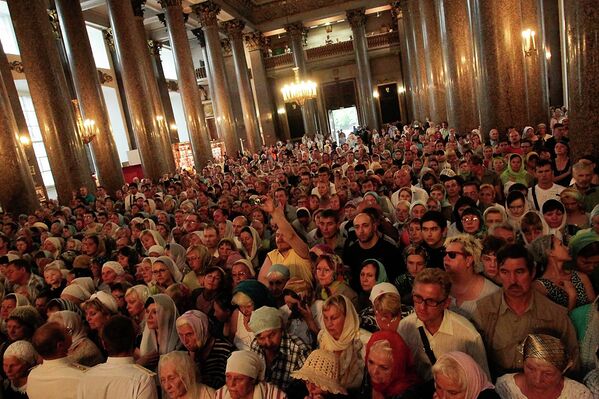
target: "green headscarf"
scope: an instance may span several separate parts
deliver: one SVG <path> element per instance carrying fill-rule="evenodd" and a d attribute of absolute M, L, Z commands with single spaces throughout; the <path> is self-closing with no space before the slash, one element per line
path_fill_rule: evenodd
<path fill-rule="evenodd" d="M 376 284 L 378 284 L 384 282 L 388 282 L 388 277 L 387 275 L 385 266 L 379 260 L 372 258 L 370 258 L 363 261 L 361 267 L 362 268 L 367 264 L 373 263 L 377 265 L 378 270 Z"/>
<path fill-rule="evenodd" d="M 501 180 L 504 185 L 508 182 L 521 183 L 528 187 L 529 185 L 529 181 L 528 174 L 525 167 L 523 157 L 518 154 L 513 153 L 509 155 L 509 160 L 507 163 L 507 167 L 505 171 L 500 176 Z M 519 157 L 521 161 L 521 169 L 517 172 L 513 171 L 511 167 L 511 162 L 510 162 L 513 157 Z"/>

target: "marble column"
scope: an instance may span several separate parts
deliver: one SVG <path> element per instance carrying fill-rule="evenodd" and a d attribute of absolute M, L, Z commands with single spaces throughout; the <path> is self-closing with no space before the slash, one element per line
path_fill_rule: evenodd
<path fill-rule="evenodd" d="M 425 118 L 429 116 L 429 107 L 426 98 L 426 76 L 424 72 L 424 65 L 420 48 L 417 44 L 417 37 L 421 37 L 420 33 L 419 14 L 418 4 L 411 0 L 402 0 L 399 2 L 402 12 L 402 19 L 401 24 L 405 33 L 405 38 L 402 47 L 409 77 L 409 85 L 406 89 L 411 102 L 411 107 L 413 110 L 413 120 L 417 120 L 424 122 Z"/>
<path fill-rule="evenodd" d="M 107 6 L 108 14 L 113 31 L 115 47 L 122 73 L 123 85 L 128 108 L 131 116 L 132 126 L 145 177 L 157 181 L 164 173 L 168 172 L 163 155 L 164 150 L 160 136 L 162 132 L 159 128 L 146 84 L 146 76 L 139 59 L 143 57 L 142 53 L 148 53 L 147 45 L 144 38 L 140 37 L 134 20 L 133 11 L 130 1 L 116 0 L 107 0 Z"/>
<path fill-rule="evenodd" d="M 109 193 L 113 194 L 123 186 L 124 180 L 119 158 L 97 71 L 90 44 L 80 3 L 76 0 L 55 0 L 59 20 L 62 29 L 66 55 L 69 62 L 75 88 L 83 119 L 93 119 L 98 132 L 91 143 L 99 175 L 99 182 Z"/>
<path fill-rule="evenodd" d="M 200 171 L 212 158 L 209 133 L 206 124 L 203 106 L 198 86 L 190 48 L 181 7 L 181 0 L 161 0 L 162 5 L 165 10 L 166 24 L 168 28 L 170 41 L 174 57 L 180 92 L 186 117 L 186 121 L 195 162 L 196 170 Z"/>
<path fill-rule="evenodd" d="M 2 173 L 0 173 L 0 204 L 5 212 L 9 212 L 15 215 L 23 214 L 32 214 L 40 205 L 38 200 L 33 179 L 28 165 L 27 158 L 19 141 L 20 133 L 11 105 L 11 101 L 5 84 L 6 76 L 1 76 L 0 81 L 0 161 L 2 165 Z"/>
<path fill-rule="evenodd" d="M 59 201 L 64 204 L 69 203 L 73 192 L 84 186 L 94 193 L 95 188 L 82 140 L 78 135 L 71 103 L 67 93 L 67 84 L 53 36 L 45 7 L 41 2 L 24 2 L 20 0 L 8 0 L 8 5 L 23 63 L 30 92 L 44 142 L 55 183 Z"/>
<path fill-rule="evenodd" d="M 492 128 L 497 128 L 502 132 L 513 126 L 520 130 L 524 127 L 546 121 L 548 112 L 548 97 L 545 70 L 541 59 L 544 55 L 538 44 L 543 42 L 542 31 L 542 8 L 536 0 L 506 0 L 501 3 L 483 0 L 469 0 L 470 18 L 474 41 L 474 55 L 477 71 L 477 98 L 479 105 L 482 132 L 486 134 Z M 522 32 L 528 29 L 536 31 L 537 50 L 526 55 L 524 49 Z"/>
<path fill-rule="evenodd" d="M 47 191 L 41 173 L 33 147 L 31 143 L 31 138 L 28 127 L 19 99 L 19 97 L 7 57 L 0 42 L 0 76 L 4 81 L 5 86 L 17 126 L 19 135 L 29 141 L 29 144 L 22 146 L 25 154 L 27 163 L 37 191 L 43 193 L 44 197 L 48 199 Z"/>
<path fill-rule="evenodd" d="M 406 90 L 409 80 L 407 68 L 407 60 L 404 60 L 404 53 L 405 31 L 403 25 L 400 20 L 403 18 L 403 14 L 397 0 L 391 4 L 391 9 L 390 11 L 392 20 L 391 25 L 392 29 L 398 32 L 399 42 L 401 46 L 401 50 L 398 56 L 400 67 L 398 73 L 398 80 L 397 84 L 400 107 L 401 123 L 407 123 L 412 120 L 411 115 L 412 110 L 408 110 L 408 99 L 406 94 Z"/>
<path fill-rule="evenodd" d="M 427 96 L 429 103 L 430 113 L 430 117 L 433 122 L 438 123 L 447 120 L 447 115 L 445 103 L 445 80 L 442 60 L 440 56 L 441 52 L 441 39 L 439 33 L 439 28 L 435 6 L 435 0 L 418 0 L 418 4 L 420 11 L 420 20 L 422 36 L 422 52 L 424 56 L 424 62 L 426 74 L 427 86 Z"/>
<path fill-rule="evenodd" d="M 264 63 L 264 54 L 267 50 L 268 40 L 263 36 L 261 32 L 256 31 L 245 35 L 244 39 L 248 50 L 250 63 L 252 72 L 253 87 L 255 91 L 255 102 L 259 116 L 259 120 L 263 137 L 266 145 L 276 144 L 277 139 L 275 125 L 275 115 L 276 109 L 273 101 L 270 82 L 268 80 Z"/>
<path fill-rule="evenodd" d="M 474 54 L 472 46 L 472 34 L 469 23 L 468 0 L 436 0 L 436 6 L 438 14 L 439 32 L 444 39 L 441 44 L 443 66 L 445 78 L 443 83 L 445 87 L 445 97 L 448 121 L 449 126 L 457 129 L 462 132 L 468 132 L 480 125 L 476 94 L 476 72 L 474 62 Z"/>
<path fill-rule="evenodd" d="M 285 30 L 287 31 L 290 41 L 293 58 L 295 67 L 299 68 L 300 79 L 304 80 L 308 78 L 308 73 L 303 46 L 304 35 L 307 34 L 307 29 L 303 26 L 301 22 L 296 23 L 285 25 Z M 301 108 L 303 121 L 305 129 L 305 134 L 310 137 L 314 137 L 318 129 L 316 119 L 316 107 L 315 100 L 307 100 Z"/>
<path fill-rule="evenodd" d="M 262 140 L 259 127 L 249 75 L 243 40 L 243 30 L 245 26 L 245 22 L 235 19 L 225 23 L 225 28 L 228 34 L 230 40 L 236 78 L 239 92 L 247 140 L 247 145 L 252 153 L 257 152 L 262 148 Z"/>
<path fill-rule="evenodd" d="M 356 9 L 349 10 L 345 13 L 352 30 L 354 54 L 355 56 L 358 75 L 358 84 L 360 96 L 360 106 L 362 118 L 362 124 L 367 126 L 372 129 L 379 128 L 378 117 L 378 112 L 375 98 L 373 96 L 373 88 L 372 78 L 368 53 L 368 47 L 365 28 L 366 18 L 364 7 Z"/>
<path fill-rule="evenodd" d="M 108 29 L 103 30 L 103 34 L 104 40 L 109 57 L 109 61 L 111 65 L 111 68 L 114 72 L 118 99 L 120 108 L 124 119 L 128 144 L 130 149 L 133 150 L 137 149 L 137 145 L 134 133 L 133 126 L 123 82 L 122 73 L 122 69 L 116 51 L 112 29 L 108 27 Z"/>
<path fill-rule="evenodd" d="M 168 83 L 165 76 L 160 53 L 162 49 L 162 43 L 154 40 L 149 40 L 149 45 L 151 53 L 152 65 L 154 74 L 157 84 L 163 108 L 164 108 L 164 117 L 168 126 L 167 127 L 171 143 L 179 143 L 179 139 L 178 132 L 171 101 L 170 99 Z"/>
<path fill-rule="evenodd" d="M 210 0 L 205 2 L 197 4 L 194 9 L 200 20 L 205 37 L 206 43 L 207 63 L 210 67 L 213 84 L 214 96 L 212 99 L 215 112 L 215 120 L 219 136 L 224 139 L 227 155 L 235 157 L 240 149 L 239 138 L 235 129 L 234 118 L 230 96 L 219 34 L 219 30 L 217 20 L 217 16 L 220 11 L 220 6 Z"/>
<path fill-rule="evenodd" d="M 599 156 L 599 135 L 596 130 L 599 123 L 599 103 L 597 99 L 599 95 L 599 10 L 595 1 L 591 0 L 579 0 L 577 1 L 564 1 L 565 24 L 568 66 L 567 70 L 569 111 L 569 136 L 574 158 L 581 155 L 590 153 L 596 157 Z"/>
<path fill-rule="evenodd" d="M 176 168 L 168 124 L 165 117 L 165 111 L 155 75 L 151 57 L 151 51 L 144 25 L 144 12 L 143 5 L 146 0 L 131 0 L 133 8 L 134 20 L 134 25 L 137 29 L 138 35 L 142 40 L 138 41 L 139 49 L 137 62 L 139 62 L 146 83 L 146 87 L 153 110 L 153 115 L 157 122 L 156 126 L 159 132 L 160 146 L 162 153 L 163 163 L 162 167 L 163 173 L 173 173 Z"/>

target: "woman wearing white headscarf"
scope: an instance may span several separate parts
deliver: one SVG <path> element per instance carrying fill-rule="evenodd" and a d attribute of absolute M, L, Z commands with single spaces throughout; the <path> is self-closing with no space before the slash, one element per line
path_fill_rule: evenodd
<path fill-rule="evenodd" d="M 92 367 L 105 361 L 104 357 L 98 347 L 87 336 L 87 332 L 82 322 L 81 316 L 73 311 L 65 310 L 53 313 L 47 321 L 58 323 L 65 327 L 72 339 L 72 343 L 68 351 L 68 358 L 74 362 L 88 367 Z"/>
<path fill-rule="evenodd" d="M 286 394 L 281 390 L 272 384 L 264 382 L 265 364 L 257 353 L 246 350 L 233 352 L 227 361 L 226 372 L 227 380 L 227 384 L 221 388 L 216 392 L 216 399 L 223 399 L 242 398 L 265 399 L 286 399 Z M 232 395 L 230 389 L 234 386 L 234 395 Z"/>
<path fill-rule="evenodd" d="M 164 393 L 163 397 L 169 399 L 213 399 L 215 396 L 215 390 L 197 381 L 192 361 L 186 352 L 176 351 L 161 356 L 158 366 L 158 372 L 160 383 Z"/>
<path fill-rule="evenodd" d="M 37 363 L 38 356 L 31 343 L 21 340 L 15 342 L 8 346 L 3 356 L 3 366 L 7 379 L 3 382 L 2 389 L 2 396 L 5 398 L 27 398 L 26 390 L 27 386 L 27 379 L 30 371 Z"/>
<path fill-rule="evenodd" d="M 190 310 L 179 317 L 176 321 L 177 332 L 182 343 L 188 351 L 190 358 L 195 362 L 195 368 L 199 371 L 203 381 L 208 385 L 216 389 L 222 387 L 225 383 L 225 370 L 226 360 L 235 348 L 230 342 L 221 338 L 213 336 L 209 331 L 209 320 L 206 314 L 198 310 Z"/>
<path fill-rule="evenodd" d="M 175 304 L 169 296 L 164 294 L 158 294 L 149 297 L 145 304 L 146 314 L 146 324 L 142 336 L 139 352 L 141 362 L 137 361 L 146 367 L 151 366 L 155 366 L 159 355 L 165 354 L 178 349 L 180 347 L 180 343 L 175 324 L 179 315 Z"/>
<path fill-rule="evenodd" d="M 152 266 L 152 271 L 154 278 L 155 283 L 162 289 L 165 289 L 172 284 L 181 282 L 182 278 L 182 274 L 176 266 L 171 258 L 167 256 L 160 256 L 153 259 Z"/>
<path fill-rule="evenodd" d="M 340 369 L 339 371 L 340 379 L 339 383 L 345 388 L 350 389 L 355 388 L 359 388 L 362 382 L 364 370 L 364 360 L 362 354 L 363 345 L 359 336 L 359 318 L 354 306 L 348 298 L 342 295 L 333 295 L 327 299 L 323 306 L 323 318 L 325 328 L 321 329 L 318 338 L 319 349 L 327 350 L 335 353 L 339 360 Z"/>
<path fill-rule="evenodd" d="M 250 226 L 247 226 L 242 228 L 239 239 L 242 247 L 243 252 L 245 252 L 247 258 L 252 264 L 254 270 L 259 268 L 262 264 L 268 252 L 262 246 L 262 240 L 257 230 Z"/>

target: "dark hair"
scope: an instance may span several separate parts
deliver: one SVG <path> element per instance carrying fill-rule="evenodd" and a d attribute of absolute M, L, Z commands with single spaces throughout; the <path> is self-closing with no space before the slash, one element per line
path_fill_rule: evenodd
<path fill-rule="evenodd" d="M 25 271 L 29 273 L 30 271 L 30 263 L 23 259 L 15 259 L 9 262 L 8 261 L 8 266 L 12 265 L 20 269 L 25 269 Z"/>
<path fill-rule="evenodd" d="M 324 209 L 320 214 L 320 218 L 334 218 L 335 220 L 336 223 L 338 218 L 338 213 L 331 209 Z"/>
<path fill-rule="evenodd" d="M 531 274 L 534 275 L 535 264 L 533 259 L 529 252 L 524 245 L 520 244 L 508 244 L 500 249 L 496 254 L 497 258 L 497 262 L 500 268 L 504 264 L 507 259 L 524 259 L 526 263 L 526 267 Z"/>
<path fill-rule="evenodd" d="M 57 343 L 62 342 L 66 342 L 68 338 L 66 328 L 57 322 L 48 322 L 37 329 L 32 338 L 32 344 L 38 354 L 44 359 L 51 358 L 57 355 Z"/>
<path fill-rule="evenodd" d="M 375 274 L 375 279 L 378 280 L 380 273 L 380 267 L 378 262 L 373 259 L 365 259 L 361 264 L 360 268 L 360 272 L 365 267 L 369 265 L 373 265 L 376 271 Z"/>
<path fill-rule="evenodd" d="M 361 171 L 365 172 L 366 170 L 366 166 L 363 164 L 359 164 L 355 166 L 354 169 L 356 172 Z"/>
<path fill-rule="evenodd" d="M 132 320 L 122 315 L 111 316 L 102 329 L 101 336 L 103 345 L 109 356 L 111 356 L 119 354 L 132 353 L 135 348 L 136 332 Z"/>
<path fill-rule="evenodd" d="M 591 243 L 582 248 L 578 253 L 577 257 L 583 257 L 585 258 L 597 255 L 599 252 L 599 241 L 595 241 Z"/>
<path fill-rule="evenodd" d="M 447 223 L 445 218 L 440 211 L 427 211 L 420 220 L 421 227 L 425 222 L 431 221 L 435 222 L 441 229 L 445 229 L 447 227 Z"/>
<path fill-rule="evenodd" d="M 482 250 L 481 254 L 490 254 L 492 253 L 497 254 L 502 247 L 506 245 L 506 241 L 500 238 L 490 235 L 489 235 L 483 239 L 482 244 Z"/>
<path fill-rule="evenodd" d="M 553 211 L 558 210 L 562 212 L 563 213 L 565 213 L 565 209 L 563 204 L 559 201 L 556 199 L 551 198 L 543 203 L 542 208 L 542 213 L 544 214 Z"/>
<path fill-rule="evenodd" d="M 536 164 L 535 169 L 535 170 L 541 167 L 550 166 L 551 168 L 552 164 L 549 160 L 548 160 L 540 158 L 539 159 Z"/>
<path fill-rule="evenodd" d="M 518 191 L 511 191 L 507 196 L 506 200 L 506 204 L 508 207 L 509 209 L 509 204 L 510 204 L 516 200 L 520 199 L 526 203 L 526 198 L 522 192 Z"/>

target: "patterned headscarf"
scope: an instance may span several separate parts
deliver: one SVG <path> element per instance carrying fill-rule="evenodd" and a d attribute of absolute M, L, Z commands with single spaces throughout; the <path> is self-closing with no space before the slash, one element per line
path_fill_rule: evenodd
<path fill-rule="evenodd" d="M 531 358 L 543 360 L 555 366 L 560 372 L 564 373 L 570 365 L 567 353 L 564 345 L 559 338 L 543 334 L 530 334 L 524 340 L 522 349 L 523 359 Z"/>

